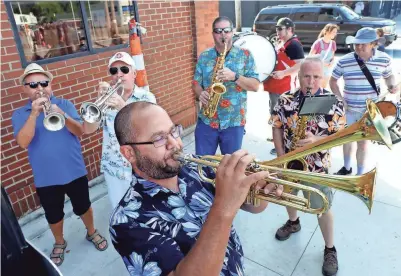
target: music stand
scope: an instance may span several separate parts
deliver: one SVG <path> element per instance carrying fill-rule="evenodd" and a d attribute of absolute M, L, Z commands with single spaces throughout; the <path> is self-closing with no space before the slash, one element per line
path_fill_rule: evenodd
<path fill-rule="evenodd" d="M 333 106 L 337 101 L 337 99 L 335 95 L 331 94 L 326 95 L 306 96 L 301 100 L 299 111 L 299 116 L 318 115 L 328 115 Z"/>

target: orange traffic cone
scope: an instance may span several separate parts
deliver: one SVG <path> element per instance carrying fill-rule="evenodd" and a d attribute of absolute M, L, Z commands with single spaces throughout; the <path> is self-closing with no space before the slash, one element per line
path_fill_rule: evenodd
<path fill-rule="evenodd" d="M 138 31 L 139 27 L 134 18 L 132 18 L 129 22 L 129 29 L 130 37 L 129 35 L 130 49 L 130 53 L 135 63 L 137 71 L 136 81 L 136 85 L 139 87 L 145 88 L 145 89 L 149 90 L 146 72 L 144 62 L 143 54 L 141 49 L 140 38 L 138 34 Z"/>

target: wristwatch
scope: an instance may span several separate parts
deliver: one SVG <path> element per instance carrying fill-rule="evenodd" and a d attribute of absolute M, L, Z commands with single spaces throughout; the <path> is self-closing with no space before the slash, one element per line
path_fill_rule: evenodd
<path fill-rule="evenodd" d="M 234 82 L 235 82 L 239 79 L 240 75 L 237 71 L 235 74 L 235 77 Z"/>

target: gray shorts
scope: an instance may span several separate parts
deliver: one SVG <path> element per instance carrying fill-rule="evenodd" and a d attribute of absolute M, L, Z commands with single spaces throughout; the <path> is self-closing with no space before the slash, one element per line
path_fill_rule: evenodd
<path fill-rule="evenodd" d="M 315 188 L 319 190 L 325 195 L 328 200 L 329 205 L 327 210 L 326 212 L 331 209 L 333 198 L 333 192 L 332 188 L 325 186 L 318 185 L 305 182 L 301 182 L 300 184 Z M 314 209 L 318 209 L 323 207 L 323 203 L 322 199 L 318 194 L 314 193 L 310 193 L 310 208 Z M 299 190 L 297 189 L 293 189 L 290 194 L 297 195 Z M 306 191 L 302 190 L 303 194 L 305 198 L 308 198 L 309 193 Z"/>
<path fill-rule="evenodd" d="M 274 108 L 277 103 L 280 96 L 281 96 L 280 94 L 270 93 L 269 94 L 269 100 L 270 98 L 269 102 L 270 114 L 272 114 Z"/>

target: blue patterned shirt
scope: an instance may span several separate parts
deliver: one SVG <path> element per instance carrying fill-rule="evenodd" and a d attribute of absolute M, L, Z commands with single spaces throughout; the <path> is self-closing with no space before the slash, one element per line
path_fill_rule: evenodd
<path fill-rule="evenodd" d="M 227 90 L 221 97 L 217 111 L 214 117 L 210 119 L 203 114 L 203 109 L 200 109 L 198 116 L 204 123 L 216 129 L 225 129 L 231 127 L 244 126 L 246 122 L 247 98 L 247 91 L 240 87 L 233 81 L 228 81 L 223 83 L 226 86 Z M 233 46 L 226 56 L 224 66 L 237 73 L 243 76 L 258 79 L 258 74 L 256 71 L 256 65 L 252 54 L 247 50 Z M 212 84 L 212 77 L 218 54 L 215 48 L 209 48 L 200 55 L 197 63 L 193 82 L 198 84 L 205 90 L 209 88 Z"/>
<path fill-rule="evenodd" d="M 131 186 L 114 211 L 110 220 L 110 233 L 113 245 L 122 258 L 130 275 L 140 275 L 149 276 L 168 275 L 189 252 L 199 237 L 202 227 L 205 222 L 214 199 L 214 188 L 211 184 L 202 182 L 195 166 L 189 165 L 182 168 L 178 176 L 179 192 L 175 192 L 151 182 L 136 176 Z M 222 269 L 220 276 L 231 276 L 244 275 L 243 266 L 243 250 L 238 236 L 233 226 L 231 232 Z M 210 172 L 206 175 L 211 176 Z"/>

